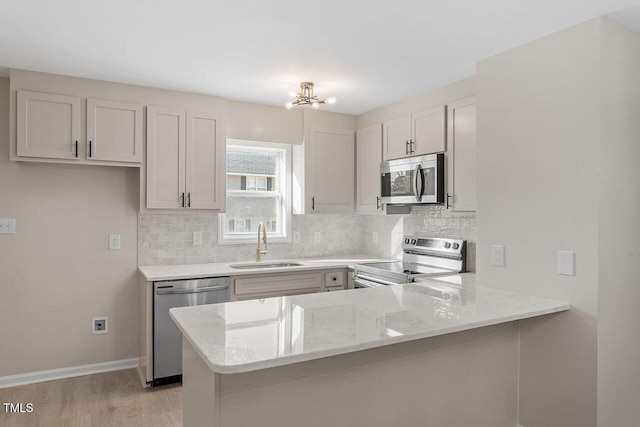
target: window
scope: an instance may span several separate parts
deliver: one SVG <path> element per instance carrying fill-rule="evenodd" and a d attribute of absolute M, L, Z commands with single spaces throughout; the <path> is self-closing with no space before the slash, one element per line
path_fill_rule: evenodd
<path fill-rule="evenodd" d="M 219 243 L 257 243 L 257 231 L 259 224 L 263 223 L 267 231 L 269 242 L 290 242 L 291 206 L 291 149 L 290 145 L 234 140 L 228 139 L 227 143 L 226 166 L 226 213 L 219 215 Z"/>

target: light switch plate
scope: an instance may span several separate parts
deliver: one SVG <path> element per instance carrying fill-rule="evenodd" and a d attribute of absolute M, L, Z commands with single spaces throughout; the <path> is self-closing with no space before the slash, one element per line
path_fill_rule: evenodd
<path fill-rule="evenodd" d="M 504 267 L 505 265 L 505 246 L 503 245 L 493 245 L 492 248 L 491 260 L 491 264 L 494 266 Z"/>
<path fill-rule="evenodd" d="M 0 218 L 0 234 L 14 234 L 16 233 L 15 228 L 16 222 L 15 218 Z"/>
<path fill-rule="evenodd" d="M 202 243 L 202 231 L 194 231 L 192 237 L 192 244 L 195 245 L 201 245 Z"/>
<path fill-rule="evenodd" d="M 575 276 L 575 252 L 571 251 L 558 251 L 558 274 L 563 275 Z"/>

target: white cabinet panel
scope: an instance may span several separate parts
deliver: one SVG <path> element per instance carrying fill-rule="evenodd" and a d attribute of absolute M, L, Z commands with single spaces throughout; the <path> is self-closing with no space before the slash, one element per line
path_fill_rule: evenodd
<path fill-rule="evenodd" d="M 411 116 L 407 115 L 399 118 L 383 122 L 383 159 L 386 160 L 401 158 L 405 157 L 409 155 L 409 142 L 412 137 L 412 127 Z"/>
<path fill-rule="evenodd" d="M 357 130 L 356 153 L 356 211 L 363 212 L 382 212 L 382 206 L 380 202 L 380 163 L 382 160 L 382 124 L 378 124 Z"/>
<path fill-rule="evenodd" d="M 354 211 L 354 184 L 354 132 L 350 130 L 312 127 L 310 131 L 308 163 L 308 172 L 307 213 Z"/>
<path fill-rule="evenodd" d="M 17 95 L 17 156 L 74 160 L 79 159 L 79 147 L 81 111 L 81 103 L 80 98 L 67 96 L 18 90 Z"/>
<path fill-rule="evenodd" d="M 475 211 L 477 206 L 476 189 L 476 173 L 477 169 L 476 148 L 476 104 L 475 97 L 469 97 L 448 105 L 448 149 L 447 153 L 448 165 L 448 182 L 447 187 L 449 195 L 449 206 L 455 211 Z"/>
<path fill-rule="evenodd" d="M 185 204 L 185 154 L 186 150 L 185 133 L 185 111 L 180 109 L 153 107 L 147 107 L 147 208 L 163 208 L 170 209 L 183 208 Z"/>
<path fill-rule="evenodd" d="M 224 170 L 224 162 L 219 161 L 225 157 L 224 143 L 220 143 L 218 124 L 216 118 L 211 115 L 187 113 L 187 122 L 186 177 L 187 207 L 194 209 L 219 209 L 223 208 L 224 185 L 223 178 L 225 174 Z"/>
<path fill-rule="evenodd" d="M 269 294 L 273 292 L 284 292 L 300 290 L 311 290 L 320 291 L 322 284 L 322 273 L 312 273 L 310 274 L 299 274 L 277 275 L 271 274 L 256 276 L 249 278 L 235 279 L 234 284 L 234 291 L 235 295 L 246 295 L 253 294 L 256 298 L 263 294 Z"/>
<path fill-rule="evenodd" d="M 410 150 L 412 155 L 421 155 L 446 151 L 446 139 L 445 106 L 441 105 L 427 110 L 412 114 L 412 132 L 413 136 Z"/>
<path fill-rule="evenodd" d="M 101 161 L 127 162 L 140 163 L 142 159 L 142 136 L 143 106 L 139 104 L 108 100 L 87 98 L 87 159 Z"/>

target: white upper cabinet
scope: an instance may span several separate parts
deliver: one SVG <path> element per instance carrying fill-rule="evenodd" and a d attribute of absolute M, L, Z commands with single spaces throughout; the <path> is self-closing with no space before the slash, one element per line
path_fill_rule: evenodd
<path fill-rule="evenodd" d="M 475 97 L 470 97 L 451 103 L 448 107 L 448 149 L 447 153 L 448 169 L 448 181 L 447 185 L 448 197 L 448 206 L 456 211 L 475 211 L 477 203 L 476 194 L 476 173 L 477 169 L 476 148 L 476 104 Z"/>
<path fill-rule="evenodd" d="M 445 114 L 446 110 L 444 104 L 427 110 L 412 114 L 412 135 L 413 135 L 411 151 L 411 155 L 421 155 L 446 151 L 446 129 Z"/>
<path fill-rule="evenodd" d="M 177 209 L 186 207 L 185 174 L 186 165 L 185 160 L 186 155 L 185 110 L 170 108 L 153 107 L 148 106 L 147 114 L 147 208 Z"/>
<path fill-rule="evenodd" d="M 129 162 L 138 163 L 142 161 L 143 106 L 139 104 L 108 100 L 87 98 L 87 139 L 86 155 L 88 160 L 97 161 Z"/>
<path fill-rule="evenodd" d="M 380 200 L 380 163 L 382 160 L 382 124 L 378 124 L 357 130 L 356 136 L 356 211 L 361 212 L 383 212 Z"/>
<path fill-rule="evenodd" d="M 224 140 L 224 131 L 218 123 L 217 119 L 209 114 L 199 114 L 187 112 L 186 155 L 186 178 L 187 208 L 198 209 L 222 209 L 224 198 L 225 157 Z"/>
<path fill-rule="evenodd" d="M 17 95 L 17 156 L 73 160 L 78 160 L 80 156 L 79 150 L 81 127 L 81 98 L 67 96 L 18 90 Z"/>
<path fill-rule="evenodd" d="M 147 209 L 224 209 L 224 131 L 214 116 L 206 114 L 197 114 L 174 108 L 147 107 Z"/>
<path fill-rule="evenodd" d="M 306 199 L 305 204 L 307 213 L 339 212 L 354 211 L 354 153 L 355 149 L 354 134 L 353 130 L 314 127 L 310 127 L 308 154 L 306 158 L 307 182 Z"/>
<path fill-rule="evenodd" d="M 443 104 L 432 108 L 395 119 L 383 122 L 383 159 L 387 160 L 446 151 L 446 108 Z"/>

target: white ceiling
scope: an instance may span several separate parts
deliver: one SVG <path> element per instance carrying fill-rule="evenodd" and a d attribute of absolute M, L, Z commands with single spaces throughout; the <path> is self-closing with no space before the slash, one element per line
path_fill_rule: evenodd
<path fill-rule="evenodd" d="M 640 4 L 640 0 L 451 0 L 396 0 L 376 1 L 354 0 L 328 0 L 311 2 L 287 0 L 180 0 L 0 0 L 0 71 L 6 73 L 10 67 L 223 96 L 228 98 L 282 106 L 288 100 L 287 92 L 297 88 L 300 81 L 314 81 L 319 97 L 336 96 L 339 104 L 322 108 L 332 111 L 357 114 L 415 95 L 474 74 L 476 61 L 583 21 Z"/>

